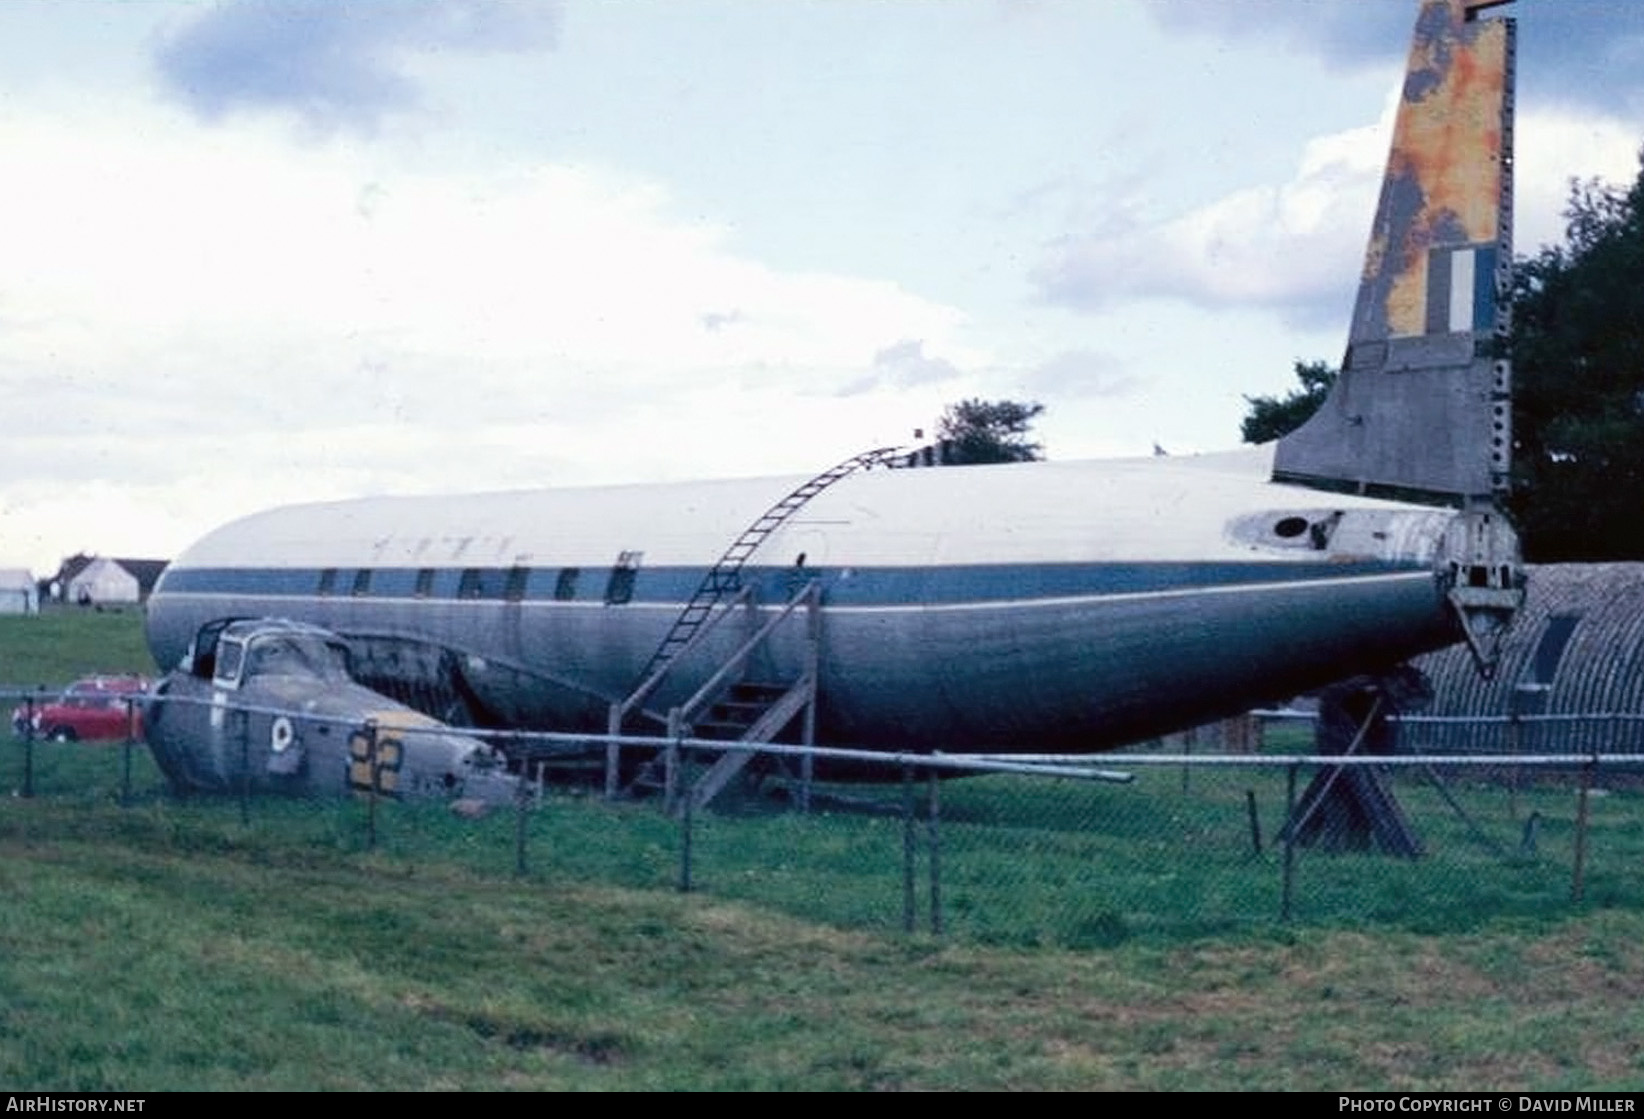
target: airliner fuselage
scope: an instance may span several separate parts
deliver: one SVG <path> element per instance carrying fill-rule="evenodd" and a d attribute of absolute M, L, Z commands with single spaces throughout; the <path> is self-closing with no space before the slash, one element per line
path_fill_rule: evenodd
<path fill-rule="evenodd" d="M 818 587 L 818 740 L 844 745 L 914 749 L 1085 750 L 1111 747 L 1244 709 L 1354 672 L 1375 670 L 1456 639 L 1440 572 L 1453 512 L 1274 485 L 1260 456 L 862 471 L 818 494 L 761 542 L 740 573 L 751 602 L 677 665 L 647 706 L 663 711 L 696 688 L 752 629 L 813 579 Z M 738 533 L 799 480 L 777 478 L 438 497 L 383 498 L 280 509 L 224 526 L 176 559 L 149 604 L 149 639 L 162 665 L 178 661 L 199 624 L 226 616 L 282 616 L 317 623 L 350 638 L 364 679 L 406 694 L 465 701 L 470 716 L 516 727 L 603 729 L 610 704 L 628 695 L 704 574 Z M 754 673 L 793 679 L 810 653 L 801 612 L 762 645 Z"/>

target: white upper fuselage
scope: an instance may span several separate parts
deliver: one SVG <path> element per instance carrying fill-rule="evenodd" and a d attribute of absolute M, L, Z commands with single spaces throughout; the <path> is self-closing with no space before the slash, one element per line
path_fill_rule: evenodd
<path fill-rule="evenodd" d="M 1265 480 L 1265 449 L 1231 455 L 863 472 L 821 493 L 766 539 L 750 564 L 787 565 L 804 553 L 808 566 L 926 566 L 1016 564 L 1316 562 L 1326 556 L 1429 566 L 1451 512 L 1276 484 Z M 800 476 L 424 497 L 383 497 L 280 508 L 239 520 L 203 538 L 174 561 L 172 571 L 243 566 L 373 568 L 576 566 L 591 570 L 612 564 L 621 552 L 642 552 L 641 567 L 709 565 L 763 509 L 806 480 Z M 1328 550 L 1268 531 L 1289 516 L 1313 521 L 1338 511 L 1344 515 Z"/>

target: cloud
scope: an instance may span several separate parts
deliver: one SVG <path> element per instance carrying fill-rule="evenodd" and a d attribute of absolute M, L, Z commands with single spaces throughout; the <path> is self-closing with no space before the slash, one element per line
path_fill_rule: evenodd
<path fill-rule="evenodd" d="M 217 4 L 175 31 L 156 46 L 154 61 L 164 86 L 202 119 L 213 121 L 242 110 L 286 111 L 321 133 L 343 130 L 374 132 L 386 116 L 420 108 L 420 88 L 411 75 L 414 57 L 435 52 L 493 53 L 538 50 L 554 45 L 560 21 L 559 5 L 548 0 L 395 0 L 390 4 L 353 0 L 252 0 Z"/>
<path fill-rule="evenodd" d="M 1024 389 L 1032 398 L 1049 397 L 1063 400 L 1127 396 L 1141 385 L 1140 380 L 1124 371 L 1123 363 L 1111 355 L 1085 349 L 1063 351 L 1030 369 L 1023 380 Z"/>
<path fill-rule="evenodd" d="M 1367 3 L 1362 0 L 1317 0 L 1303 5 L 1290 0 L 1175 0 L 1144 5 L 1161 27 L 1218 36 L 1279 38 L 1288 44 L 1310 50 L 1334 62 L 1351 64 L 1380 63 L 1400 55 L 1413 20 L 1414 4 L 1388 3 Z"/>
<path fill-rule="evenodd" d="M 1496 11 L 1485 17 L 1509 16 L 1519 22 L 1519 84 L 1525 100 L 1546 105 L 1571 105 L 1617 113 L 1634 113 L 1644 102 L 1644 6 L 1633 0 L 1527 0 Z M 1414 2 L 1368 2 L 1364 0 L 1236 0 L 1173 0 L 1145 5 L 1159 25 L 1212 36 L 1275 39 L 1289 48 L 1311 52 L 1332 65 L 1354 67 L 1402 64 L 1417 8 Z"/>
<path fill-rule="evenodd" d="M 1094 312 L 1126 298 L 1175 298 L 1210 307 L 1255 306 L 1277 309 L 1303 325 L 1339 314 L 1351 291 L 1377 191 L 1389 125 L 1385 123 L 1314 140 L 1307 145 L 1295 174 L 1286 183 L 1242 190 L 1174 218 L 1149 223 L 1129 216 L 1094 233 L 1067 237 L 1033 273 L 1040 297 L 1050 303 Z"/>
<path fill-rule="evenodd" d="M 212 145 L 148 117 L 128 128 L 77 121 L 36 127 L 0 119 L 0 143 L 17 156 L 16 172 L 0 182 L 0 230 L 10 266 L 0 285 L 10 360 L 27 362 L 49 354 L 54 382 L 102 401 L 108 370 L 143 364 L 171 401 L 212 398 L 234 417 L 277 381 L 282 391 L 249 415 L 324 424 L 397 408 L 440 411 L 443 394 L 459 387 L 472 412 L 513 414 L 510 398 L 523 368 L 575 385 L 570 404 L 661 387 L 697 368 L 805 385 L 858 374 L 895 343 L 913 336 L 936 344 L 953 332 L 957 314 L 884 281 L 772 269 L 728 251 L 720 228 L 675 216 L 667 194 L 642 181 L 592 169 L 531 165 L 503 173 L 386 174 L 347 150 L 298 149 L 257 134 L 220 134 Z M 895 382 L 916 384 L 938 367 L 891 354 Z M 107 403 L 75 409 L 51 423 L 69 425 Z"/>
<path fill-rule="evenodd" d="M 1393 105 L 1390 101 L 1379 124 L 1319 138 L 1307 144 L 1294 174 L 1284 183 L 1241 190 L 1182 214 L 1147 222 L 1122 203 L 1112 207 L 1103 227 L 1065 237 L 1034 270 L 1032 278 L 1041 300 L 1091 313 L 1131 298 L 1175 299 L 1206 308 L 1256 307 L 1275 312 L 1291 327 L 1314 329 L 1344 321 L 1357 282 L 1390 137 Z M 1515 219 L 1517 252 L 1531 254 L 1542 244 L 1561 241 L 1569 180 L 1596 177 L 1625 186 L 1637 172 L 1637 136 L 1629 122 L 1556 108 L 1520 113 L 1516 130 Z"/>
<path fill-rule="evenodd" d="M 1631 184 L 1638 174 L 1639 131 L 1633 121 L 1558 108 L 1520 115 L 1515 140 L 1515 251 L 1520 255 L 1532 255 L 1543 245 L 1563 242 L 1565 233 L 1564 211 L 1568 205 L 1570 181 L 1596 178 L 1623 188 Z"/>
<path fill-rule="evenodd" d="M 952 381 L 962 376 L 962 371 L 952 361 L 926 354 L 924 340 L 903 339 L 874 353 L 870 374 L 841 388 L 839 395 L 852 395 L 880 388 L 909 388 Z"/>
<path fill-rule="evenodd" d="M 39 565 L 77 547 L 166 554 L 214 524 L 257 507 L 302 498 L 809 469 L 923 423 L 934 405 L 919 393 L 950 370 L 987 362 L 955 341 L 963 316 L 887 281 L 773 268 L 734 253 L 722 228 L 679 215 L 668 194 L 646 181 L 592 168 L 527 163 L 482 171 L 388 169 L 349 145 L 296 145 L 264 130 L 205 130 L 177 114 L 127 106 L 51 116 L 0 112 L 0 148 L 12 155 L 12 173 L 1 178 L 0 375 L 25 418 L 0 445 L 0 541 Z M 835 391 L 867 371 L 876 379 L 850 400 Z M 105 517 L 89 544 L 75 515 Z"/>

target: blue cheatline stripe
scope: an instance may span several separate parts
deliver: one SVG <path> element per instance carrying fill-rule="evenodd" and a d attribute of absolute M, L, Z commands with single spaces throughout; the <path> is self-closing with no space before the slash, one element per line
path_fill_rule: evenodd
<path fill-rule="evenodd" d="M 1195 562 L 973 565 L 921 567 L 746 568 L 743 582 L 756 584 L 761 602 L 786 598 L 808 579 L 820 578 L 828 603 L 841 606 L 881 606 L 1023 600 L 1073 596 L 1133 594 L 1358 577 L 1425 570 L 1424 566 L 1369 562 Z M 395 568 L 373 569 L 360 594 L 355 595 L 357 569 L 333 569 L 328 581 L 333 599 L 402 599 L 422 596 L 430 600 L 507 602 L 513 594 L 523 601 L 603 602 L 610 569 L 580 569 L 570 584 L 575 591 L 567 600 L 560 567 L 538 567 L 519 572 L 511 568 L 437 569 L 419 579 L 418 569 Z M 154 595 L 193 594 L 310 598 L 318 597 L 325 568 L 171 568 L 163 576 Z M 707 568 L 678 566 L 639 569 L 629 602 L 679 603 L 688 599 L 702 580 Z"/>

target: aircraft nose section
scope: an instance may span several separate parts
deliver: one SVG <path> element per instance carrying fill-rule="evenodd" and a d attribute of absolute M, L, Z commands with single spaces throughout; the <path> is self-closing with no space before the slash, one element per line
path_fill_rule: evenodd
<path fill-rule="evenodd" d="M 521 778 L 507 771 L 499 758 L 488 758 L 483 760 L 471 759 L 465 764 L 465 769 L 458 783 L 458 789 L 462 797 L 477 800 L 493 805 L 512 804 L 519 796 L 522 790 Z"/>
<path fill-rule="evenodd" d="M 507 771 L 505 759 L 490 744 L 465 736 L 455 734 L 443 736 L 446 747 L 450 752 L 451 764 L 443 779 L 455 795 L 496 804 L 511 802 L 519 793 L 519 778 Z"/>
<path fill-rule="evenodd" d="M 377 710 L 368 716 L 364 733 L 355 738 L 354 765 L 363 774 L 368 767 L 377 771 L 377 787 L 400 795 L 478 798 L 492 803 L 510 800 L 517 792 L 517 779 L 507 772 L 504 758 L 489 744 L 477 738 L 455 732 L 438 721 L 406 709 Z"/>

